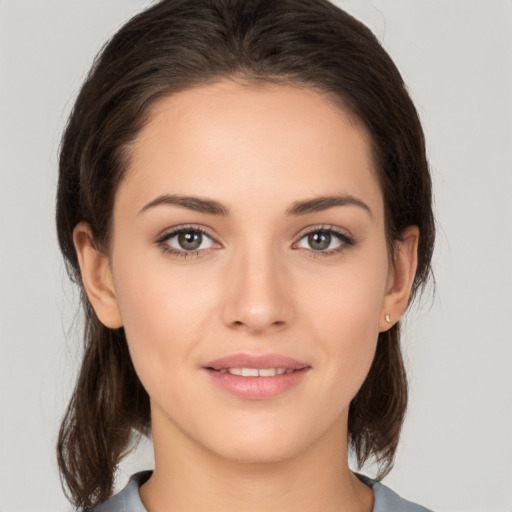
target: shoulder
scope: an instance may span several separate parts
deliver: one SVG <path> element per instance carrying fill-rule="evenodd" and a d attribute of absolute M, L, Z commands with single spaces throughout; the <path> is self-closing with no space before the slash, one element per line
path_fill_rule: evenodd
<path fill-rule="evenodd" d="M 147 512 L 143 505 L 139 495 L 139 489 L 142 484 L 148 480 L 152 473 L 152 471 L 143 471 L 132 476 L 123 490 L 107 501 L 93 508 L 91 512 Z"/>
<path fill-rule="evenodd" d="M 422 506 L 409 501 L 401 497 L 387 486 L 378 481 L 369 478 L 363 475 L 357 474 L 356 476 L 364 483 L 370 486 L 374 493 L 374 499 L 375 497 L 373 512 L 432 512 L 432 511 Z"/>
<path fill-rule="evenodd" d="M 143 505 L 139 495 L 139 487 L 148 480 L 152 473 L 151 471 L 143 471 L 132 476 L 124 489 L 109 500 L 95 507 L 92 512 L 147 512 Z M 433 512 L 424 507 L 404 499 L 388 487 L 377 481 L 369 478 L 363 475 L 357 474 L 357 477 L 364 483 L 370 486 L 374 493 L 375 498 L 373 512 Z"/>

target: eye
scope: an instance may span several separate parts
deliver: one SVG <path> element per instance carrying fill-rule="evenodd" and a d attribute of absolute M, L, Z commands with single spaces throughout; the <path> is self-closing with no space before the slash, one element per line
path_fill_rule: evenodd
<path fill-rule="evenodd" d="M 182 254 L 187 253 L 194 253 L 214 247 L 214 240 L 203 231 L 197 228 L 180 228 L 166 234 L 156 241 L 165 251 Z"/>
<path fill-rule="evenodd" d="M 341 245 L 340 239 L 334 233 L 327 231 L 315 231 L 317 232 L 312 232 L 304 236 L 298 243 L 298 247 L 315 250 L 316 251 L 323 251 L 335 249 Z"/>
<path fill-rule="evenodd" d="M 296 245 L 296 247 L 309 250 L 320 253 L 333 254 L 341 251 L 348 246 L 354 245 L 355 241 L 350 237 L 345 234 L 336 231 L 332 229 L 327 229 L 323 228 L 304 234 Z"/>

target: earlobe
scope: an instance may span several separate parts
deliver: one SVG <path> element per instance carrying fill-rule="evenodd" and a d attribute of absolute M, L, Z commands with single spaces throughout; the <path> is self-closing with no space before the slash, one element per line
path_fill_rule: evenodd
<path fill-rule="evenodd" d="M 382 305 L 381 316 L 379 320 L 379 331 L 384 332 L 391 328 L 400 318 L 407 308 L 409 301 L 417 267 L 417 253 L 419 237 L 419 230 L 417 226 L 410 226 L 402 232 L 402 239 L 396 243 L 396 247 L 394 255 L 394 263 L 391 273 L 389 287 L 387 291 Z"/>
<path fill-rule="evenodd" d="M 105 326 L 113 329 L 122 327 L 122 321 L 118 306 L 110 263 L 108 257 L 96 247 L 90 227 L 87 223 L 79 223 L 75 228 L 73 232 L 73 238 L 81 273 L 82 282 L 89 300 L 99 319 Z"/>

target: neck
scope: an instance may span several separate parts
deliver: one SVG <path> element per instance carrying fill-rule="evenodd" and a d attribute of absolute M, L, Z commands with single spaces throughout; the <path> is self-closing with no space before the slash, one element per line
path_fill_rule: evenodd
<path fill-rule="evenodd" d="M 326 433 L 316 444 L 305 451 L 283 460 L 259 462 L 250 462 L 229 460 L 200 446 L 176 429 L 170 436 L 168 424 L 164 429 L 162 423 L 153 418 L 153 439 L 155 450 L 155 469 L 153 475 L 140 489 L 141 499 L 149 512 L 172 511 L 189 512 L 201 510 L 229 512 L 243 510 L 247 512 L 291 512 L 310 511 L 335 512 L 371 512 L 373 505 L 373 493 L 369 487 L 359 481 L 348 468 L 346 432 L 335 431 Z"/>

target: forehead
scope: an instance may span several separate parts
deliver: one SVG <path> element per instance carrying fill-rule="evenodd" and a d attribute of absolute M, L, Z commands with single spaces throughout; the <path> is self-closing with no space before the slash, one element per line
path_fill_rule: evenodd
<path fill-rule="evenodd" d="M 366 201 L 381 203 L 381 198 L 368 137 L 360 123 L 327 96 L 307 88 L 274 84 L 248 85 L 223 80 L 214 84 L 191 88 L 159 100 L 152 108 L 147 122 L 132 146 L 130 164 L 125 182 L 121 187 L 128 186 L 144 198 L 131 198 L 150 201 L 153 196 L 164 193 L 178 193 L 211 196 L 228 203 L 243 196 L 247 201 L 264 197 L 279 197 L 327 195 L 337 192 L 364 197 Z"/>

